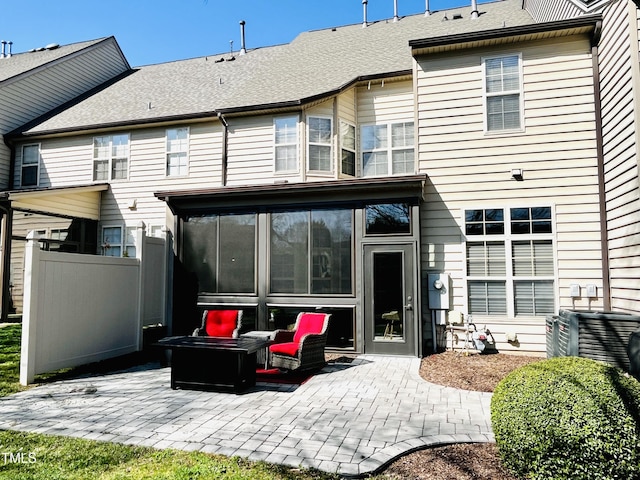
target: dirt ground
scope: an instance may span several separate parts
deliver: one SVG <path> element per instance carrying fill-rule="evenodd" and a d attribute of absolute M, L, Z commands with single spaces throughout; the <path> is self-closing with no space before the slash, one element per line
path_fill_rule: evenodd
<path fill-rule="evenodd" d="M 378 478 L 383 479 L 437 480 L 519 480 L 502 467 L 496 444 L 458 444 L 425 449 L 405 456 L 396 461 L 383 471 Z M 543 358 L 503 354 L 491 354 L 485 355 L 445 352 L 422 358 L 420 376 L 431 383 L 474 391 L 492 392 L 499 381 L 510 372 L 519 367 Z"/>

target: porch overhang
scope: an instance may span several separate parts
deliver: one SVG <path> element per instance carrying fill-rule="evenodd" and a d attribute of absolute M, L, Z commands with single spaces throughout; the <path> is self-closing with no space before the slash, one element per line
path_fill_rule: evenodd
<path fill-rule="evenodd" d="M 282 183 L 255 185 L 231 186 L 207 189 L 160 191 L 154 193 L 155 197 L 166 202 L 173 214 L 197 213 L 214 209 L 218 211 L 245 209 L 260 211 L 272 208 L 295 206 L 315 206 L 319 207 L 331 205 L 393 201 L 408 201 L 419 203 L 423 198 L 427 174 L 420 175 L 399 176 L 380 178 L 365 178 L 307 182 L 303 183 Z"/>
<path fill-rule="evenodd" d="M 94 184 L 94 185 L 24 190 L 18 190 L 3 192 L 0 198 L 4 201 L 9 203 L 12 210 L 49 215 L 67 218 L 77 218 L 93 220 L 100 220 L 101 193 L 109 188 L 108 184 Z"/>

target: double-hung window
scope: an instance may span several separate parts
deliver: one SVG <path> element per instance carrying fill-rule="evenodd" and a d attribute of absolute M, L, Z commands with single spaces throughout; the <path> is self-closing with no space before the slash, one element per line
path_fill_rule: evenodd
<path fill-rule="evenodd" d="M 167 129 L 166 134 L 166 167 L 168 176 L 184 176 L 188 174 L 188 142 L 189 130 L 186 126 L 185 128 L 179 128 Z"/>
<path fill-rule="evenodd" d="M 24 145 L 22 148 L 22 157 L 21 180 L 21 186 L 25 187 L 28 186 L 38 186 L 40 157 L 40 146 L 36 144 L 37 145 Z"/>
<path fill-rule="evenodd" d="M 486 115 L 486 131 L 520 130 L 522 126 L 522 89 L 521 58 L 519 54 L 507 56 L 483 59 L 485 81 L 484 86 L 484 92 Z"/>
<path fill-rule="evenodd" d="M 343 175 L 356 176 L 356 128 L 354 125 L 341 121 L 340 124 L 340 137 L 341 159 L 341 171 Z"/>
<path fill-rule="evenodd" d="M 394 123 L 362 126 L 361 131 L 362 169 L 364 176 L 410 174 L 415 173 L 414 132 L 414 122 L 409 122 Z"/>
<path fill-rule="evenodd" d="M 129 151 L 129 134 L 119 134 L 106 136 L 94 137 L 93 146 L 93 177 L 94 181 L 103 181 L 124 179 L 128 179 Z"/>
<path fill-rule="evenodd" d="M 555 308 L 553 227 L 550 207 L 538 207 L 478 209 L 465 211 L 467 297 L 469 313 L 478 315 L 515 316 L 540 316 L 554 313 Z"/>
<path fill-rule="evenodd" d="M 298 171 L 298 119 L 296 115 L 291 117 L 280 117 L 274 119 L 274 146 L 275 168 L 276 173 L 294 172 Z"/>
<path fill-rule="evenodd" d="M 106 226 L 102 228 L 102 242 L 101 244 L 104 257 L 105 256 L 121 257 L 123 250 L 123 232 L 121 226 Z"/>
<path fill-rule="evenodd" d="M 331 118 L 327 117 L 308 117 L 307 123 L 308 153 L 308 167 L 310 171 L 315 171 L 328 172 L 332 171 L 332 149 L 333 123 Z"/>

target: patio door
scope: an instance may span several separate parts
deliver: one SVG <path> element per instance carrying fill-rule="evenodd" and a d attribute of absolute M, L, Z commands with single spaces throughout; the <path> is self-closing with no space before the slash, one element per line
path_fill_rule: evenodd
<path fill-rule="evenodd" d="M 414 314 L 415 302 L 415 283 L 414 274 L 416 270 L 414 248 L 413 244 L 396 244 L 392 245 L 364 245 L 364 315 L 365 353 L 404 355 L 416 355 Z"/>

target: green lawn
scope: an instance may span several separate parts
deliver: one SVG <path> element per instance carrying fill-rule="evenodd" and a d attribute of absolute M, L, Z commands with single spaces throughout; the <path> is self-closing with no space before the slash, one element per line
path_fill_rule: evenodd
<path fill-rule="evenodd" d="M 220 456 L 171 450 L 159 450 L 56 436 L 24 433 L 0 430 L 0 479 L 15 480 L 28 480 L 87 479 L 95 480 L 154 479 L 190 480 L 213 479 L 292 479 L 307 479 L 330 480 L 339 477 L 320 472 Z M 6 396 L 25 389 L 18 383 L 21 325 L 12 325 L 0 329 L 0 396 Z M 39 377 L 35 381 L 43 381 L 73 374 L 72 370 Z"/>

